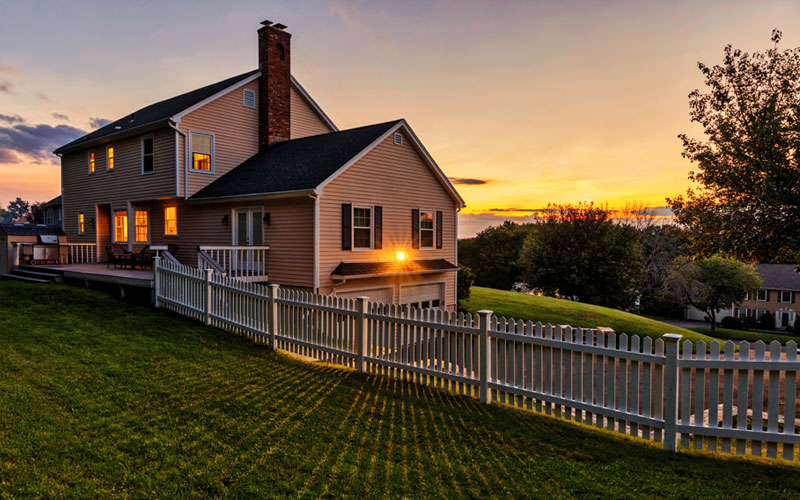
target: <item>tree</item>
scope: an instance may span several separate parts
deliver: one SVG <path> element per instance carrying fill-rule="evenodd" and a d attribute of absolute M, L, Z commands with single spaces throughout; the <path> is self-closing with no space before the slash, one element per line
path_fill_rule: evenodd
<path fill-rule="evenodd" d="M 474 274 L 470 268 L 460 265 L 458 269 L 457 280 L 457 302 L 458 304 L 469 299 L 474 279 Z"/>
<path fill-rule="evenodd" d="M 774 29 L 772 36 L 773 47 L 765 52 L 749 54 L 726 45 L 722 64 L 711 67 L 698 63 L 708 88 L 706 92 L 695 90 L 689 94 L 691 121 L 702 125 L 705 136 L 704 140 L 690 138 L 685 134 L 678 135 L 683 143 L 683 155 L 697 165 L 698 171 L 689 173 L 689 179 L 699 184 L 698 190 L 689 189 L 686 195 L 667 200 L 680 223 L 689 228 L 689 243 L 695 253 L 705 256 L 722 253 L 747 261 L 797 263 L 800 258 L 800 171 L 800 48 L 778 51 L 781 32 Z"/>
<path fill-rule="evenodd" d="M 9 202 L 6 211 L 6 217 L 9 222 L 14 221 L 21 221 L 25 220 L 30 212 L 30 203 L 18 197 L 13 201 Z"/>
<path fill-rule="evenodd" d="M 639 233 L 633 226 L 614 223 L 610 218 L 610 211 L 588 204 L 575 206 L 550 206 L 552 213 L 525 241 L 520 259 L 524 279 L 532 289 L 540 289 L 545 295 L 574 297 L 583 302 L 622 309 L 634 306 L 644 275 L 644 270 L 639 245 Z"/>
<path fill-rule="evenodd" d="M 646 226 L 640 230 L 640 246 L 646 272 L 646 279 L 641 287 L 640 308 L 640 313 L 671 317 L 681 317 L 684 309 L 683 304 L 665 289 L 665 284 L 673 268 L 673 261 L 683 255 L 682 247 L 685 240 L 684 231 L 679 227 L 672 225 L 654 225 Z"/>
<path fill-rule="evenodd" d="M 28 213 L 24 217 L 27 222 L 35 224 L 44 224 L 45 220 L 44 212 L 44 208 L 42 206 L 42 202 L 35 202 L 30 204 Z"/>
<path fill-rule="evenodd" d="M 507 220 L 501 225 L 484 229 L 475 237 L 459 241 L 459 262 L 473 271 L 476 285 L 505 290 L 510 290 L 514 284 L 522 279 L 522 272 L 518 262 L 520 251 L 525 240 L 529 233 L 535 230 L 536 224 L 518 224 Z"/>
<path fill-rule="evenodd" d="M 681 299 L 684 304 L 691 305 L 707 314 L 711 321 L 711 330 L 716 331 L 716 315 L 718 310 L 742 302 L 748 293 L 752 293 L 761 287 L 762 283 L 753 265 L 749 265 L 737 260 L 720 256 L 714 256 L 706 258 L 699 258 L 681 257 L 676 260 L 674 270 L 670 276 L 668 285 L 675 295 Z"/>

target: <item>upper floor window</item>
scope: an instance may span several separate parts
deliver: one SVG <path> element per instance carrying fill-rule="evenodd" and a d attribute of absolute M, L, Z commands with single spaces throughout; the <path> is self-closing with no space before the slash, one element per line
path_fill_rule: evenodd
<path fill-rule="evenodd" d="M 154 140 L 152 136 L 142 137 L 142 174 L 151 174 L 154 170 Z"/>
<path fill-rule="evenodd" d="M 191 133 L 192 169 L 198 171 L 213 172 L 214 166 L 213 151 L 214 153 L 213 135 L 197 133 Z"/>
<path fill-rule="evenodd" d="M 107 170 L 113 170 L 114 168 L 114 148 L 113 146 L 109 146 L 108 148 L 107 146 Z"/>
<path fill-rule="evenodd" d="M 95 154 L 93 151 L 88 153 L 88 170 L 91 175 L 95 172 Z"/>
<path fill-rule="evenodd" d="M 255 92 L 247 89 L 243 89 L 243 106 L 249 108 L 256 109 L 256 101 Z"/>
<path fill-rule="evenodd" d="M 757 301 L 767 301 L 768 299 L 768 294 L 766 289 L 759 289 L 757 292 Z"/>
<path fill-rule="evenodd" d="M 792 303 L 792 298 L 793 292 L 789 291 L 781 291 L 780 294 L 780 302 L 785 303 Z"/>
<path fill-rule="evenodd" d="M 372 207 L 353 207 L 353 249 L 368 249 L 372 248 Z"/>
<path fill-rule="evenodd" d="M 164 235 L 177 235 L 177 206 L 167 206 L 164 210 Z"/>
<path fill-rule="evenodd" d="M 419 225 L 420 231 L 420 249 L 430 249 L 434 248 L 434 211 L 426 211 L 420 210 L 420 221 Z"/>
<path fill-rule="evenodd" d="M 114 241 L 117 242 L 123 243 L 127 242 L 128 238 L 128 232 L 127 211 L 120 210 L 114 212 Z"/>
<path fill-rule="evenodd" d="M 138 243 L 147 243 L 149 240 L 148 210 L 136 210 L 134 214 L 135 216 L 135 241 Z"/>
<path fill-rule="evenodd" d="M 79 222 L 78 233 L 80 234 L 84 234 L 85 230 L 85 215 L 83 212 L 79 212 Z"/>

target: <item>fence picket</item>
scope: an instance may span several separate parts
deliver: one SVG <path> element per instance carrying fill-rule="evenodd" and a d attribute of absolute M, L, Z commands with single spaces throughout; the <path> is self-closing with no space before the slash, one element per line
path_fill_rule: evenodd
<path fill-rule="evenodd" d="M 748 370 L 746 369 L 738 371 L 738 384 L 737 388 L 738 392 L 737 417 L 737 429 L 742 430 L 747 430 L 747 424 L 748 396 L 749 389 L 748 378 Z M 749 359 L 749 350 L 750 344 L 744 341 L 740 342 L 739 359 Z M 737 454 L 746 454 L 746 439 L 736 439 L 736 450 Z"/>
<path fill-rule="evenodd" d="M 797 394 L 797 370 L 787 370 L 785 374 L 785 382 L 784 393 L 785 397 L 784 406 L 784 423 L 783 434 L 794 435 L 795 431 L 796 406 Z M 786 345 L 786 362 L 795 362 L 798 357 L 796 341 L 789 341 Z M 783 443 L 783 458 L 787 460 L 793 460 L 795 447 L 793 444 Z"/>

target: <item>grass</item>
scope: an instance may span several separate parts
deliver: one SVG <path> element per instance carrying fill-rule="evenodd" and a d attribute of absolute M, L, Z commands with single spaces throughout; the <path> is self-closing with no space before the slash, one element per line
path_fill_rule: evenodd
<path fill-rule="evenodd" d="M 699 340 L 712 341 L 712 338 L 697 332 L 674 326 L 638 315 L 599 306 L 546 297 L 472 286 L 470 299 L 460 305 L 473 313 L 481 309 L 492 309 L 495 315 L 544 323 L 567 324 L 576 327 L 610 327 L 618 333 L 637 334 L 641 336 L 659 337 L 665 333 L 677 333 L 694 342 Z"/>
<path fill-rule="evenodd" d="M 485 406 L 475 400 L 408 383 L 300 361 L 252 344 L 244 339 L 147 306 L 123 302 L 96 291 L 53 285 L 30 285 L 0 280 L 0 461 L 0 498 L 32 497 L 97 498 L 439 497 L 494 498 L 506 497 L 665 498 L 797 498 L 800 493 L 800 467 L 795 463 L 688 453 L 668 454 L 655 445 L 498 405 Z"/>
<path fill-rule="evenodd" d="M 768 344 L 769 343 L 776 340 L 782 344 L 785 344 L 791 340 L 795 341 L 796 343 L 800 344 L 800 337 L 786 334 L 758 332 L 734 329 L 717 328 L 715 332 L 711 332 L 710 327 L 698 327 L 691 330 L 714 338 L 734 340 L 744 340 L 753 342 L 761 340 Z"/>

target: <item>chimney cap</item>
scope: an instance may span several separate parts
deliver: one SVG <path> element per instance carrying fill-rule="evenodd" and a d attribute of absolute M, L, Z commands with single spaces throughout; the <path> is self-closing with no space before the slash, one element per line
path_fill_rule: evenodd
<path fill-rule="evenodd" d="M 288 27 L 287 26 L 283 24 L 280 23 L 274 24 L 273 28 L 280 30 L 283 30 Z"/>
<path fill-rule="evenodd" d="M 260 24 L 264 26 L 269 26 L 273 24 L 272 22 L 268 20 L 265 20 L 260 23 Z"/>

